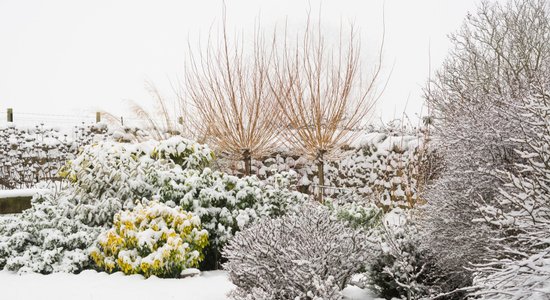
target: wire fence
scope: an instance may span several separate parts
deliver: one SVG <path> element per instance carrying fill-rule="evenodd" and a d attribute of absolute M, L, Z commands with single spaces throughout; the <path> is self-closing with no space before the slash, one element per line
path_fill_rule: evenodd
<path fill-rule="evenodd" d="M 92 112 L 88 114 L 55 114 L 31 112 L 24 112 L 16 111 L 12 108 L 8 108 L 5 117 L 0 119 L 1 124 L 3 120 L 8 123 L 14 123 L 25 126 L 36 126 L 41 125 L 67 127 L 79 126 L 85 124 L 90 124 L 102 122 L 107 122 L 115 125 L 138 126 L 143 125 L 150 120 L 161 123 L 166 121 L 163 119 L 154 119 L 140 118 L 133 115 L 128 116 L 124 115 L 117 116 L 112 114 L 107 114 L 103 112 Z"/>

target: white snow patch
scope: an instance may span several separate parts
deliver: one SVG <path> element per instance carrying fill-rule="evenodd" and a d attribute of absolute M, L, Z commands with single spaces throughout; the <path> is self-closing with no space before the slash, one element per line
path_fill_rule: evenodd
<path fill-rule="evenodd" d="M 119 272 L 111 275 L 105 273 L 88 270 L 77 275 L 65 273 L 56 273 L 48 275 L 28 274 L 20 276 L 8 271 L 0 271 L 1 299 L 14 299 L 68 300 L 81 299 L 113 300 L 128 299 L 136 300 L 165 299 L 208 300 L 227 300 L 226 294 L 234 287 L 229 281 L 225 272 L 219 271 L 202 272 L 200 276 L 191 277 L 183 279 L 162 279 L 155 277 L 145 279 L 139 275 L 126 276 Z"/>
<path fill-rule="evenodd" d="M 161 279 L 154 276 L 146 279 L 140 275 L 125 276 L 120 272 L 112 274 L 87 270 L 79 274 L 55 273 L 49 275 L 33 274 L 17 275 L 13 272 L 2 270 L 0 274 L 0 283 L 1 299 L 10 299 L 17 300 L 22 299 L 59 300 L 90 299 L 95 300 L 113 300 L 128 299 L 137 300 L 164 299 L 209 300 L 228 300 L 227 293 L 235 287 L 229 280 L 226 271 L 206 271 L 197 276 L 180 279 Z M 348 286 L 342 292 L 346 300 L 366 300 L 375 299 L 370 292 L 354 286 Z"/>
<path fill-rule="evenodd" d="M 41 189 L 17 189 L 15 190 L 0 190 L 0 199 L 3 198 L 24 197 L 34 196 L 36 194 L 42 192 L 46 192 L 49 190 Z"/>

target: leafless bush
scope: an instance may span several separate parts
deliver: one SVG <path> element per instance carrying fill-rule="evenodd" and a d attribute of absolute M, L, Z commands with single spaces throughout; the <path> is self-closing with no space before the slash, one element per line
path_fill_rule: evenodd
<path fill-rule="evenodd" d="M 231 294 L 234 299 L 247 299 L 247 294 L 262 295 L 270 295 L 270 299 L 341 299 L 337 292 L 345 287 L 351 275 L 361 269 L 367 253 L 366 239 L 361 231 L 352 229 L 332 217 L 328 209 L 318 204 L 306 204 L 299 212 L 276 219 L 266 219 L 236 234 L 226 247 L 222 254 L 229 260 L 224 266 L 229 273 L 230 279 L 238 288 Z"/>

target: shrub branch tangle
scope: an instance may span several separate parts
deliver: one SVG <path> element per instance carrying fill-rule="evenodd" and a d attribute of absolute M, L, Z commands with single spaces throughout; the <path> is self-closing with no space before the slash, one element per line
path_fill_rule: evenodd
<path fill-rule="evenodd" d="M 367 250 L 366 240 L 361 230 L 356 230 L 333 218 L 330 211 L 319 204 L 310 203 L 304 205 L 298 212 L 275 219 L 265 219 L 236 234 L 222 252 L 229 261 L 223 266 L 228 270 L 230 279 L 238 288 L 230 295 L 234 299 L 343 299 L 339 292 L 343 289 L 352 275 L 361 269 Z"/>

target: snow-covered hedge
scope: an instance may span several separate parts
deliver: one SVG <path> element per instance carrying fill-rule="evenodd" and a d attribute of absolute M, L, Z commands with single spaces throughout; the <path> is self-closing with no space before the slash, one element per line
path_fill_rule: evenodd
<path fill-rule="evenodd" d="M 351 276 L 362 268 L 367 250 L 367 244 L 363 231 L 354 229 L 337 220 L 325 206 L 310 203 L 304 205 L 295 213 L 272 219 L 264 219 L 237 233 L 224 249 L 223 254 L 229 260 L 224 266 L 228 272 L 231 280 L 238 288 L 230 295 L 234 299 L 343 299 L 339 292 L 343 289 Z"/>
<path fill-rule="evenodd" d="M 208 165 L 213 159 L 213 152 L 205 145 L 179 137 L 174 137 L 163 141 L 150 141 L 137 144 L 132 144 L 112 142 L 103 142 L 85 147 L 78 157 L 68 162 L 59 173 L 77 185 L 85 197 L 90 193 L 95 197 L 101 197 L 106 193 L 112 196 L 116 196 L 122 200 L 153 192 L 148 184 L 152 180 L 156 180 L 158 176 L 155 172 L 179 167 L 181 169 L 189 168 L 198 169 Z"/>
<path fill-rule="evenodd" d="M 165 141 L 134 144 L 125 144 L 108 142 L 86 147 L 79 157 L 68 163 L 62 173 L 74 183 L 79 204 L 75 209 L 77 218 L 88 224 L 109 226 L 115 213 L 123 209 L 131 209 L 136 200 L 153 198 L 173 206 L 178 205 L 200 217 L 204 228 L 209 231 L 210 241 L 202 267 L 207 269 L 218 268 L 221 258 L 220 251 L 227 241 L 239 230 L 263 216 L 279 216 L 307 199 L 306 195 L 290 189 L 295 172 L 276 174 L 262 181 L 255 177 L 235 177 L 206 167 L 214 158 L 212 151 L 207 146 L 179 137 L 173 137 Z"/>
<path fill-rule="evenodd" d="M 69 197 L 56 195 L 49 192 L 36 194 L 32 200 L 32 207 L 17 216 L 0 218 L 0 269 L 7 269 L 21 273 L 36 272 L 40 273 L 63 272 L 77 272 L 89 266 L 89 257 L 86 249 L 93 243 L 102 228 L 89 226 L 67 215 L 74 205 Z"/>
<path fill-rule="evenodd" d="M 113 228 L 100 234 L 97 241 L 97 247 L 92 249 L 90 254 L 97 267 L 108 272 L 121 271 L 126 274 L 141 274 L 147 277 L 153 275 L 165 278 L 174 278 L 179 276 L 184 269 L 198 267 L 199 263 L 204 257 L 202 251 L 208 242 L 208 232 L 201 229 L 201 223 L 198 217 L 184 211 L 180 207 L 172 208 L 157 202 L 150 202 L 144 206 L 139 204 L 131 211 L 122 211 L 115 216 Z"/>
<path fill-rule="evenodd" d="M 101 226 L 105 225 L 110 226 L 115 213 L 123 209 L 131 209 L 136 201 L 145 198 L 150 199 L 159 195 L 163 195 L 162 201 L 167 202 L 175 199 L 167 198 L 167 194 L 162 192 L 168 182 L 180 174 L 187 168 L 201 168 L 209 163 L 213 158 L 213 153 L 207 146 L 179 137 L 175 137 L 159 142 L 151 141 L 138 144 L 131 144 L 111 142 L 104 142 L 84 147 L 81 154 L 62 168 L 61 175 L 69 179 L 74 187 L 74 197 L 79 204 L 74 211 L 74 217 L 88 224 Z"/>

